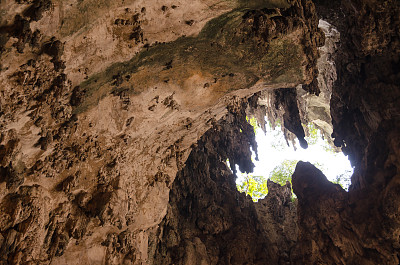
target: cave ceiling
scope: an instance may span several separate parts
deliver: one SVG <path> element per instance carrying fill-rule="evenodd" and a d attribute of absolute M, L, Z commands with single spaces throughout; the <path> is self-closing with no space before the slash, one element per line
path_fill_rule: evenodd
<path fill-rule="evenodd" d="M 0 264 L 399 264 L 400 254 L 400 15 L 400 1 L 356 0 L 343 1 L 307 0 L 118 0 L 5 0 L 0 2 Z M 327 180 L 323 173 L 309 163 L 299 162 L 293 175 L 293 189 L 298 199 L 291 199 L 291 186 L 268 182 L 269 196 L 254 204 L 249 196 L 235 190 L 235 168 L 227 167 L 226 160 L 238 165 L 241 171 L 252 172 L 251 150 L 257 150 L 253 128 L 247 121 L 248 116 L 256 117 L 261 126 L 265 126 L 264 116 L 270 121 L 283 120 L 285 137 L 292 142 L 297 137 L 302 147 L 307 147 L 303 125 L 312 121 L 323 133 L 330 143 L 347 155 L 355 169 L 349 192 Z"/>

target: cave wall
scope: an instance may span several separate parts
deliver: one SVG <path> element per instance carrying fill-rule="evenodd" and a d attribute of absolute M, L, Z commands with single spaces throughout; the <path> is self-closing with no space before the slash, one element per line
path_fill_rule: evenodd
<path fill-rule="evenodd" d="M 208 132 L 199 144 L 200 153 L 195 149 L 189 158 L 190 166 L 178 175 L 176 181 L 180 188 L 171 190 L 171 207 L 161 227 L 162 242 L 175 242 L 171 245 L 159 244 L 158 257 L 164 257 L 160 263 L 189 264 L 203 261 L 207 264 L 323 264 L 399 264 L 400 229 L 399 222 L 400 205 L 399 142 L 399 83 L 399 3 L 395 1 L 371 1 L 367 3 L 345 1 L 341 4 L 321 1 L 315 1 L 322 17 L 340 30 L 340 42 L 336 39 L 334 48 L 338 51 L 332 59 L 337 67 L 337 82 L 331 77 L 331 107 L 334 143 L 348 155 L 355 169 L 349 193 L 342 189 L 339 185 L 329 182 L 322 172 L 310 163 L 299 162 L 293 175 L 293 188 L 298 198 L 296 211 L 289 211 L 294 205 L 288 202 L 283 189 L 278 197 L 272 188 L 266 199 L 250 206 L 255 207 L 258 214 L 248 213 L 256 223 L 241 219 L 246 207 L 241 206 L 241 210 L 229 215 L 232 205 L 222 207 L 223 211 L 204 216 L 197 213 L 207 212 L 214 207 L 224 205 L 224 201 L 243 196 L 233 189 L 234 179 L 225 170 L 225 152 L 231 148 L 224 146 L 223 151 L 218 143 L 212 145 L 214 149 L 211 153 L 204 141 L 210 141 Z M 223 229 L 224 233 L 203 229 L 204 218 L 208 224 L 236 224 Z M 243 261 L 234 256 L 237 245 L 246 246 L 241 250 Z M 222 248 L 233 242 L 237 243 L 228 251 Z M 275 95 L 280 103 L 279 96 L 284 90 L 276 90 Z M 294 226 L 282 222 L 297 220 Z M 191 253 L 192 257 L 178 256 L 183 253 Z M 253 253 L 246 251 L 248 245 L 252 246 Z M 243 232 L 253 239 L 247 242 Z M 277 238 L 265 231 L 275 232 Z M 235 216 L 235 221 L 230 221 L 229 216 Z M 214 170 L 218 162 L 220 171 Z M 219 186 L 219 191 L 215 192 L 215 185 Z M 298 120 L 294 114 L 289 117 Z M 203 168 L 201 172 L 192 169 Z M 275 184 L 269 182 L 269 189 Z M 279 243 L 272 241 L 279 237 Z M 236 234 L 233 240 L 230 233 Z M 197 165 L 205 162 L 206 166 Z M 197 242 L 190 242 L 194 237 Z M 254 246 L 254 241 L 260 242 Z M 274 218 L 272 223 L 267 221 Z M 174 240 L 169 239 L 173 234 Z M 223 180 L 218 179 L 218 174 Z M 212 190 L 212 195 L 207 192 Z"/>
<path fill-rule="evenodd" d="M 286 264 L 290 262 L 297 238 L 297 225 L 296 202 L 291 200 L 291 188 L 290 184 L 283 186 L 268 181 L 268 196 L 254 204 L 251 197 L 237 191 L 235 182 L 236 176 L 228 166 L 227 158 L 231 164 L 234 160 L 242 170 L 253 166 L 251 161 L 250 144 L 254 146 L 254 129 L 247 123 L 245 110 L 248 102 L 243 102 L 241 109 L 226 116 L 200 139 L 187 160 L 186 165 L 177 175 L 171 190 L 168 211 L 158 231 L 158 241 L 154 243 L 156 249 L 154 264 Z"/>
<path fill-rule="evenodd" d="M 347 194 L 338 186 L 328 182 L 321 172 L 311 165 L 299 163 L 293 176 L 293 188 L 299 199 L 298 209 L 299 221 L 299 241 L 302 257 L 298 264 L 320 263 L 325 264 L 399 264 L 399 219 L 400 206 L 399 201 L 400 182 L 399 165 L 399 98 L 400 94 L 399 55 L 399 1 L 342 1 L 341 5 L 329 3 L 325 1 L 317 1 L 317 8 L 323 16 L 340 30 L 341 38 L 336 59 L 337 73 L 338 78 L 333 87 L 331 102 L 331 110 L 334 141 L 349 158 L 355 168 L 350 189 Z"/>
<path fill-rule="evenodd" d="M 242 1 L 125 1 L 91 0 L 82 1 L 8 0 L 0 4 L 0 47 L 1 53 L 0 84 L 0 261 L 4 264 L 120 264 L 124 263 L 147 264 L 153 259 L 151 244 L 168 209 L 169 194 L 178 171 L 182 170 L 192 149 L 202 135 L 228 113 L 240 108 L 241 100 L 261 91 L 310 84 L 316 77 L 317 46 L 323 45 L 323 34 L 317 27 L 318 21 L 312 1 L 282 1 L 278 0 Z M 238 156 L 231 161 L 239 163 L 242 158 Z"/>
<path fill-rule="evenodd" d="M 5 0 L 0 5 L 0 264 L 245 264 L 398 264 L 400 226 L 399 183 L 399 1 L 313 1 L 305 0 L 169 1 L 43 0 Z M 252 128 L 246 121 L 246 113 L 281 115 L 288 130 L 301 139 L 305 136 L 299 122 L 307 119 L 302 110 L 304 92 L 325 97 L 318 79 L 318 48 L 324 44 L 324 34 L 318 27 L 318 15 L 339 29 L 340 39 L 334 60 L 337 68 L 337 80 L 332 88 L 331 109 L 334 142 L 348 155 L 355 167 L 351 189 L 348 193 L 330 182 L 311 165 L 300 163 L 293 177 L 298 202 L 291 202 L 289 185 L 281 187 L 269 181 L 269 195 L 256 204 L 235 189 L 234 174 L 226 165 L 226 159 L 248 172 L 252 170 L 250 147 L 257 149 Z M 270 105 L 258 106 L 262 95 L 270 95 Z"/>

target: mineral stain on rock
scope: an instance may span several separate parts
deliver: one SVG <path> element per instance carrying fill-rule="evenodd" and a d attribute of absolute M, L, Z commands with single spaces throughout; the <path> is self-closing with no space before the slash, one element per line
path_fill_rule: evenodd
<path fill-rule="evenodd" d="M 294 84 L 301 82 L 310 82 L 307 70 L 302 66 L 305 62 L 308 55 L 301 50 L 298 41 L 298 34 L 301 34 L 301 28 L 294 26 L 284 32 L 278 34 L 284 34 L 281 39 L 267 40 L 255 38 L 243 39 L 244 36 L 261 34 L 260 29 L 272 23 L 275 31 L 285 28 L 283 22 L 274 18 L 269 18 L 266 14 L 260 13 L 256 15 L 264 17 L 264 22 L 260 22 L 255 28 L 253 24 L 248 24 L 246 20 L 255 15 L 245 10 L 239 9 L 225 14 L 208 22 L 197 37 L 182 37 L 172 43 L 159 44 L 141 52 L 128 62 L 111 66 L 107 70 L 107 75 L 95 76 L 81 85 L 87 88 L 90 97 L 102 98 L 106 95 L 93 91 L 109 82 L 108 77 L 117 75 L 117 71 L 123 75 L 128 74 L 132 76 L 132 80 L 139 89 L 135 89 L 135 93 L 143 93 L 143 88 L 154 86 L 161 80 L 173 80 L 181 89 L 186 90 L 184 81 L 197 72 L 202 72 L 202 75 L 218 75 L 230 71 L 241 73 L 241 77 L 230 80 L 227 86 L 217 86 L 216 96 L 219 97 L 229 92 L 245 87 L 250 87 L 257 82 L 262 82 L 266 85 L 273 85 L 277 83 Z M 164 61 L 171 61 L 164 66 L 170 72 L 157 75 L 147 75 L 156 67 Z M 304 20 L 300 15 L 292 20 Z M 81 108 L 85 109 L 90 106 L 84 103 Z M 273 29 L 269 29 L 270 34 L 276 34 Z M 172 60 L 176 66 L 172 69 Z M 143 68 L 150 70 L 137 71 Z M 293 12 L 298 12 L 293 6 Z"/>

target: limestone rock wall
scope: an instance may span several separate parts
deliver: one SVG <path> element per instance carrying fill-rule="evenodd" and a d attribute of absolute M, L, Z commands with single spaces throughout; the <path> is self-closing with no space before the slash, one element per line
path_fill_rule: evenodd
<path fill-rule="evenodd" d="M 179 172 L 172 187 L 167 215 L 161 223 L 158 233 L 159 240 L 155 243 L 156 252 L 154 264 L 285 264 L 289 263 L 297 238 L 297 225 L 296 202 L 292 202 L 290 185 L 282 186 L 268 181 L 268 193 L 267 197 L 254 204 L 251 197 L 237 191 L 235 181 L 236 177 L 228 167 L 226 160 L 237 161 L 239 167 L 245 169 L 252 165 L 248 142 L 253 143 L 254 133 L 253 128 L 246 122 L 244 108 L 239 112 L 229 114 L 201 138 L 196 147 L 191 153 L 183 170 Z M 232 158 L 242 157 L 239 161 Z"/>
<path fill-rule="evenodd" d="M 399 1 L 356 0 L 337 2 L 316 0 L 317 10 L 311 0 L 164 1 L 54 0 L 5 0 L 0 5 L 0 264 L 365 264 L 399 264 L 399 156 Z M 318 95 L 318 48 L 324 44 L 323 32 L 318 28 L 318 12 L 340 31 L 341 37 L 335 62 L 337 69 L 337 81 L 333 87 L 330 112 L 335 142 L 349 157 L 356 168 L 349 194 L 329 182 L 312 166 L 300 162 L 294 175 L 294 189 L 299 199 L 297 204 L 289 200 L 290 186 L 279 187 L 270 182 L 268 197 L 256 204 L 235 190 L 234 176 L 225 163 L 227 158 L 244 171 L 251 172 L 250 147 L 256 150 L 252 128 L 246 121 L 246 111 L 259 114 L 279 112 L 286 117 L 285 126 L 300 138 L 305 137 L 299 121 L 303 118 L 296 87 L 300 85 L 308 92 Z M 262 93 L 272 96 L 266 106 L 258 106 Z"/>
<path fill-rule="evenodd" d="M 399 71 L 399 15 L 400 9 L 398 1 L 342 1 L 341 7 L 333 9 L 331 4 L 318 1 L 322 9 L 328 17 L 341 31 L 341 40 L 336 61 L 338 79 L 333 88 L 331 103 L 331 111 L 335 142 L 348 156 L 355 168 L 350 189 L 348 194 L 338 186 L 328 182 L 321 172 L 310 164 L 299 163 L 293 176 L 293 188 L 299 199 L 298 210 L 299 238 L 298 242 L 301 258 L 294 264 L 399 264 L 399 236 L 400 228 L 399 179 L 399 144 L 400 140 L 399 115 L 400 78 Z M 335 21 L 335 17 L 343 18 Z"/>
<path fill-rule="evenodd" d="M 400 211 L 399 196 L 399 111 L 398 107 L 399 91 L 399 44 L 398 3 L 394 1 L 344 1 L 340 9 L 331 9 L 337 5 L 317 1 L 321 11 L 330 11 L 328 18 L 332 23 L 340 16 L 344 20 L 336 20 L 336 26 L 343 32 L 335 62 L 338 67 L 338 80 L 332 88 L 331 109 L 335 144 L 347 153 L 355 168 L 350 191 L 346 192 L 339 185 L 329 182 L 322 172 L 309 163 L 299 162 L 293 177 L 294 191 L 298 197 L 297 211 L 293 213 L 289 209 L 284 189 L 279 197 L 274 192 L 263 201 L 255 204 L 257 215 L 248 213 L 252 220 L 240 219 L 246 208 L 242 207 L 234 212 L 235 220 L 229 219 L 231 208 L 224 206 L 222 213 L 199 216 L 197 212 L 207 212 L 207 206 L 224 205 L 219 194 L 230 200 L 233 196 L 228 185 L 222 186 L 218 177 L 234 186 L 232 178 L 225 170 L 224 157 L 218 159 L 203 143 L 198 146 L 203 152 L 193 152 L 193 161 L 198 154 L 209 155 L 212 159 L 204 157 L 197 160 L 211 165 L 199 168 L 216 168 L 219 162 L 219 170 L 200 172 L 187 172 L 184 182 L 178 182 L 181 188 L 171 191 L 172 198 L 170 211 L 161 230 L 167 231 L 162 240 L 175 243 L 167 247 L 160 245 L 160 255 L 171 263 L 189 264 L 195 261 L 211 264 L 242 264 L 246 262 L 253 264 L 337 264 L 399 264 L 399 215 Z M 208 230 L 202 230 L 198 223 L 203 224 L 203 218 L 210 224 L 216 221 L 222 228 L 224 223 L 236 224 L 210 236 Z M 264 246 L 261 251 L 253 241 L 247 243 L 242 231 Z M 243 260 L 236 258 L 236 245 L 244 246 L 241 252 Z M 232 241 L 237 243 L 221 255 L 221 246 L 229 245 Z M 297 224 L 292 227 L 284 221 L 297 219 Z M 197 210 L 196 200 L 201 202 L 203 210 Z M 168 235 L 174 235 L 176 240 L 168 240 Z M 210 189 L 213 195 L 203 197 Z M 229 237 L 233 231 L 237 235 L 233 239 Z M 191 253 L 190 258 L 178 254 Z M 219 192 L 215 193 L 215 187 L 220 185 Z M 215 143 L 219 154 L 224 154 Z M 253 253 L 245 250 L 250 245 Z M 178 222 L 170 216 L 179 216 Z M 196 243 L 187 241 L 195 237 Z M 220 238 L 229 239 L 219 243 Z M 240 231 L 233 230 L 239 227 Z"/>
<path fill-rule="evenodd" d="M 317 46 L 322 45 L 322 32 L 317 29 L 318 20 L 312 2 L 304 0 L 284 1 L 273 0 L 246 1 L 130 1 L 87 0 L 83 1 L 5 0 L 0 4 L 0 174 L 0 261 L 4 264 L 149 264 L 153 258 L 151 242 L 168 210 L 169 194 L 178 171 L 183 170 L 191 150 L 203 134 L 228 113 L 241 108 L 241 100 L 261 91 L 310 84 L 316 77 Z M 240 163 L 240 155 L 231 158 Z"/>

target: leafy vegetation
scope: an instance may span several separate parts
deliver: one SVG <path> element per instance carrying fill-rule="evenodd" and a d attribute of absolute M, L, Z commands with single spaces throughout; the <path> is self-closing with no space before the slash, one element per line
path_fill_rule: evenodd
<path fill-rule="evenodd" d="M 285 159 L 271 171 L 268 177 L 260 176 L 256 176 L 252 174 L 242 174 L 239 178 L 241 181 L 237 183 L 237 188 L 240 192 L 244 192 L 252 197 L 253 201 L 256 201 L 266 196 L 268 192 L 267 181 L 269 179 L 281 185 L 285 185 L 288 180 L 291 184 L 291 178 L 294 172 L 296 165 L 299 160 L 293 159 Z M 273 139 L 269 146 L 278 151 L 284 151 L 288 146 L 280 129 L 274 130 L 270 123 L 271 130 L 267 133 L 270 133 Z M 307 141 L 311 146 L 316 144 L 321 145 L 321 139 L 323 138 L 318 128 L 314 124 L 309 123 L 306 128 L 309 132 L 306 138 Z M 346 172 L 336 177 L 336 180 L 331 182 L 341 185 L 346 190 L 350 184 L 351 170 L 347 170 Z M 325 152 L 336 153 L 336 152 L 325 139 L 322 144 L 322 147 Z M 255 118 L 247 118 L 247 121 L 253 126 L 255 131 L 259 127 Z M 313 162 L 314 165 L 322 171 L 326 171 L 324 164 L 317 162 Z M 292 199 L 296 197 L 292 191 Z"/>
<path fill-rule="evenodd" d="M 305 137 L 305 138 L 309 145 L 313 145 L 317 143 L 318 139 L 322 137 L 319 135 L 319 131 L 316 126 L 312 123 L 308 123 L 307 126 L 307 128 L 309 132 L 309 136 Z"/>
<path fill-rule="evenodd" d="M 254 117 L 248 118 L 250 117 L 246 116 L 246 120 L 251 126 L 252 124 L 253 129 L 255 134 L 257 134 L 257 129 L 260 128 L 260 127 L 257 122 L 257 119 Z"/>
<path fill-rule="evenodd" d="M 284 160 L 280 165 L 276 166 L 270 174 L 269 179 L 270 177 L 270 180 L 283 186 L 284 184 L 285 186 L 287 180 L 291 183 L 291 179 L 292 175 L 294 172 L 298 160 Z"/>
<path fill-rule="evenodd" d="M 244 176 L 244 180 L 239 184 L 237 184 L 237 188 L 239 192 L 244 192 L 252 197 L 253 201 L 257 201 L 263 198 L 267 195 L 268 191 L 267 182 L 268 179 L 263 176 L 255 176 L 251 174 L 246 174 L 242 173 L 242 176 Z M 276 183 L 284 186 L 288 180 L 291 184 L 291 177 L 294 172 L 296 164 L 297 164 L 298 160 L 284 160 L 281 164 L 276 167 L 270 174 L 269 179 Z M 293 195 L 293 189 L 292 192 Z"/>
<path fill-rule="evenodd" d="M 322 146 L 325 152 L 334 153 L 336 153 L 335 149 L 328 143 L 328 141 L 323 138 L 323 136 L 318 128 L 312 123 L 308 123 L 307 125 L 307 129 L 309 133 L 310 134 L 306 137 L 305 138 L 309 145 L 316 145 L 319 139 L 324 139 L 323 144 Z"/>
<path fill-rule="evenodd" d="M 237 188 L 239 192 L 244 192 L 252 197 L 253 201 L 257 201 L 257 200 L 266 196 L 268 192 L 267 184 L 267 180 L 265 177 L 261 176 L 254 176 L 251 174 L 247 174 L 241 173 L 245 176 L 243 181 L 241 184 L 237 184 Z"/>

